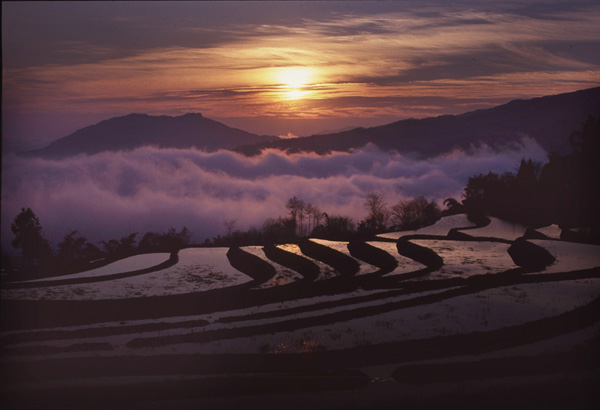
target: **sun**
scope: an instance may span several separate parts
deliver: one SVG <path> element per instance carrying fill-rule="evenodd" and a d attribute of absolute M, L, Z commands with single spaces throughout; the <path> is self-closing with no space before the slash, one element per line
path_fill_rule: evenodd
<path fill-rule="evenodd" d="M 303 67 L 289 67 L 281 70 L 278 74 L 278 78 L 280 82 L 286 85 L 291 88 L 299 88 L 305 85 L 310 82 L 311 76 L 311 70 L 307 68 Z"/>
<path fill-rule="evenodd" d="M 286 94 L 287 98 L 292 99 L 299 99 L 305 96 L 309 92 L 294 88 L 286 92 Z"/>
<path fill-rule="evenodd" d="M 277 74 L 277 80 L 281 87 L 282 94 L 288 99 L 299 99 L 307 96 L 309 92 L 307 89 L 313 77 L 313 70 L 306 67 L 287 67 L 280 70 Z"/>

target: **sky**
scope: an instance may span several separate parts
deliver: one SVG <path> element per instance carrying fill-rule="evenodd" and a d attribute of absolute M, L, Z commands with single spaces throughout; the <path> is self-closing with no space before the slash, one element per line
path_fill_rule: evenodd
<path fill-rule="evenodd" d="M 258 134 L 292 136 L 305 135 L 357 126 L 373 126 L 406 118 L 453 114 L 494 106 L 518 98 L 529 98 L 599 86 L 600 82 L 600 5 L 597 1 L 463 1 L 277 2 L 2 2 L 2 100 L 3 140 L 5 151 L 39 148 L 82 127 L 113 117 L 133 113 L 180 115 L 191 111 Z"/>
<path fill-rule="evenodd" d="M 55 246 L 66 233 L 77 230 L 94 242 L 125 236 L 133 232 L 160 231 L 188 226 L 198 242 L 226 232 L 223 220 L 237 220 L 236 229 L 260 228 L 265 219 L 286 214 L 285 202 L 296 195 L 331 215 L 350 216 L 357 223 L 365 217 L 364 200 L 369 193 L 383 193 L 388 204 L 422 195 L 441 204 L 447 197 L 459 198 L 469 176 L 489 172 L 514 172 L 523 157 L 543 162 L 548 154 L 534 141 L 525 136 L 520 144 L 493 150 L 483 145 L 468 152 L 457 150 L 423 161 L 370 146 L 347 153 L 335 152 L 322 157 L 309 153 L 288 154 L 272 149 L 250 159 L 234 152 L 143 148 L 128 152 L 82 155 L 58 161 L 17 156 L 14 152 L 43 146 L 78 129 L 112 117 L 136 113 L 175 115 L 193 112 L 254 133 L 293 137 L 357 126 L 373 126 L 403 119 L 462 113 L 511 101 L 600 86 L 600 4 L 596 1 L 463 1 L 277 2 L 2 2 L 2 248 L 10 248 L 10 224 L 22 207 L 31 207 L 39 217 L 46 236 Z"/>

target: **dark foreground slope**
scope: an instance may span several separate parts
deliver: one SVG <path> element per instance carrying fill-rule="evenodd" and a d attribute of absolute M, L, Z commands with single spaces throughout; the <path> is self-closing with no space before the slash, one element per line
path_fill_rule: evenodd
<path fill-rule="evenodd" d="M 414 153 L 424 157 L 429 157 L 450 151 L 455 148 L 469 149 L 473 144 L 484 143 L 494 147 L 498 147 L 520 141 L 524 135 L 533 138 L 546 150 L 564 153 L 569 151 L 568 137 L 573 130 L 579 129 L 589 115 L 600 116 L 600 87 L 575 92 L 526 100 L 515 100 L 503 105 L 488 109 L 479 110 L 459 115 L 449 115 L 420 119 L 409 119 L 371 128 L 359 128 L 338 133 L 283 140 L 242 147 L 238 150 L 248 155 L 254 155 L 266 148 L 277 148 L 293 152 L 313 152 L 324 154 L 334 151 L 347 151 L 373 143 L 384 150 L 395 150 L 402 153 Z"/>
<path fill-rule="evenodd" d="M 156 146 L 162 148 L 189 148 L 193 147 L 207 151 L 214 151 L 220 149 L 231 149 L 240 145 L 270 142 L 279 138 L 271 136 L 260 136 L 238 129 L 229 127 L 219 122 L 204 117 L 198 113 L 190 113 L 178 117 L 162 116 L 153 116 L 142 114 L 131 114 L 126 116 L 112 118 L 81 129 L 52 143 L 44 148 L 23 153 L 24 156 L 29 156 L 59 159 L 83 153 L 90 155 L 105 151 L 114 151 L 129 150 L 144 146 Z"/>

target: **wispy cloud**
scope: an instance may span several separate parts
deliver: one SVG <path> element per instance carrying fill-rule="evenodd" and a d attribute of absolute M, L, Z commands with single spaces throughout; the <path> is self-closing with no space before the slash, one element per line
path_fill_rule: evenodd
<path fill-rule="evenodd" d="M 354 83 L 353 96 L 375 91 L 366 84 L 380 86 L 378 92 L 391 95 L 397 91 L 391 85 L 408 84 L 412 81 L 466 80 L 512 73 L 542 73 L 569 70 L 575 77 L 578 72 L 598 69 L 597 65 L 582 60 L 563 41 L 600 43 L 600 31 L 597 24 L 600 7 L 585 3 L 571 9 L 560 3 L 536 14 L 531 10 L 504 10 L 500 7 L 462 8 L 422 7 L 427 13 L 412 4 L 404 10 L 383 13 L 329 12 L 318 18 L 311 14 L 290 24 L 290 19 L 284 19 L 286 25 L 265 21 L 261 24 L 244 24 L 238 20 L 224 21 L 220 28 L 214 24 L 198 25 L 197 18 L 179 16 L 181 24 L 152 26 L 157 16 L 117 15 L 108 22 L 92 19 L 98 26 L 114 24 L 116 31 L 126 30 L 136 41 L 130 45 L 126 35 L 121 42 L 97 33 L 84 35 L 82 40 L 57 40 L 53 45 L 54 55 L 61 57 L 52 63 L 5 69 L 5 93 L 10 102 L 18 93 L 37 107 L 45 101 L 74 109 L 82 99 L 114 98 L 182 91 L 192 89 L 225 88 L 230 89 L 274 85 L 276 68 L 299 65 L 313 67 L 316 71 L 315 83 L 329 83 L 331 96 L 350 91 L 341 84 Z M 436 94 L 436 82 L 424 90 L 424 84 L 402 91 L 413 95 Z M 165 36 L 165 41 L 142 40 L 140 35 L 151 32 Z M 14 41 L 9 31 L 7 61 L 17 52 L 10 48 Z M 553 13 L 563 16 L 561 22 L 539 18 Z M 86 55 L 85 60 L 69 59 L 73 55 Z M 314 96 L 327 99 L 327 93 L 323 92 Z M 271 96 L 271 106 L 281 102 Z M 562 42 L 563 50 L 557 49 L 556 42 Z"/>
<path fill-rule="evenodd" d="M 597 86 L 600 82 L 600 24 L 600 6 L 593 1 L 571 1 L 485 2 L 464 0 L 459 2 L 432 1 L 368 2 L 76 2 L 72 3 L 18 2 L 3 3 L 2 28 L 3 70 L 3 112 L 18 112 L 23 132 L 10 137 L 49 140 L 42 126 L 33 132 L 32 125 L 41 114 L 62 117 L 70 112 L 75 123 L 92 113 L 109 117 L 134 111 L 166 115 L 199 110 L 209 117 L 271 117 L 273 125 L 267 133 L 282 134 L 295 130 L 277 128 L 276 118 L 347 119 L 355 125 L 359 119 L 418 117 L 468 111 L 517 98 L 527 98 Z M 310 69 L 312 76 L 302 89 L 302 98 L 291 99 L 280 82 L 281 71 L 289 66 Z M 424 101 L 415 106 L 410 99 Z"/>

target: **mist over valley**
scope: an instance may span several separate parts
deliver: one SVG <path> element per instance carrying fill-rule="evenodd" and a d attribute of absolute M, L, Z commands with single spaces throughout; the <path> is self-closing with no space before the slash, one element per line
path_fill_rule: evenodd
<path fill-rule="evenodd" d="M 356 224 L 365 218 L 364 199 L 370 193 L 383 193 L 388 203 L 423 196 L 440 204 L 448 197 L 460 199 L 468 177 L 487 172 L 516 172 L 522 158 L 544 163 L 553 146 L 560 152 L 567 151 L 570 131 L 577 129 L 586 117 L 600 107 L 600 87 L 578 92 L 524 101 L 516 101 L 499 107 L 453 116 L 401 121 L 384 126 L 343 131 L 337 134 L 282 140 L 277 137 L 261 136 L 230 127 L 196 113 L 175 117 L 134 114 L 108 120 L 82 129 L 39 150 L 4 156 L 2 180 L 2 246 L 11 242 L 10 222 L 22 207 L 32 207 L 40 217 L 46 234 L 56 244 L 65 233 L 76 229 L 93 241 L 147 231 L 164 231 L 171 227 L 189 227 L 198 243 L 224 233 L 223 220 L 236 220 L 236 230 L 260 227 L 264 220 L 284 215 L 287 198 L 296 196 L 319 206 L 325 213 L 350 216 Z"/>

